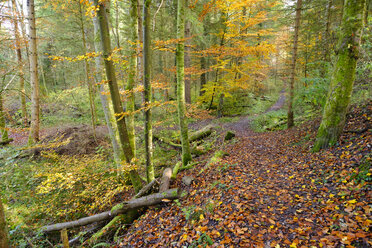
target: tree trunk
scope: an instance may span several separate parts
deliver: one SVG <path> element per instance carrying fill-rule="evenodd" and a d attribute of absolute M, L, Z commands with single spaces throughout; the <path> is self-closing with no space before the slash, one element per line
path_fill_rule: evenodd
<path fill-rule="evenodd" d="M 178 116 L 180 129 L 181 133 L 182 155 L 182 163 L 185 167 L 191 160 L 191 155 L 189 142 L 188 135 L 188 130 L 187 121 L 185 115 L 186 109 L 185 111 L 184 76 L 184 40 L 183 42 L 185 31 L 184 15 L 185 9 L 185 0 L 178 0 L 177 11 L 177 39 L 180 41 L 177 45 L 176 55 L 177 67 L 177 92 L 178 112 Z"/>
<path fill-rule="evenodd" d="M 19 31 L 17 18 L 18 18 L 17 12 L 17 8 L 15 0 L 12 0 L 13 16 L 14 33 L 15 39 L 15 43 L 17 59 L 19 74 L 19 95 L 21 103 L 21 109 L 23 124 L 25 127 L 28 126 L 27 110 L 26 105 L 25 91 L 24 84 L 24 78 L 23 63 L 21 49 L 21 43 Z"/>
<path fill-rule="evenodd" d="M 8 238 L 7 226 L 6 224 L 4 210 L 2 202 L 2 200 L 0 197 L 0 248 L 7 248 L 9 247 Z"/>
<path fill-rule="evenodd" d="M 106 71 L 106 74 L 115 115 L 118 129 L 119 137 L 122 149 L 127 163 L 130 164 L 133 158 L 133 152 L 130 143 L 125 119 L 122 115 L 123 110 L 116 78 L 114 66 L 112 60 L 108 59 L 112 53 L 111 47 L 109 29 L 108 22 L 105 5 L 109 2 L 105 1 L 94 0 L 94 5 L 98 7 L 97 15 L 99 22 L 101 39 L 101 43 Z M 138 173 L 136 169 L 132 169 L 129 173 L 132 183 L 136 192 L 140 190 L 142 186 L 141 180 Z"/>
<path fill-rule="evenodd" d="M 185 27 L 185 37 L 186 41 L 185 44 L 186 46 L 184 50 L 185 54 L 184 55 L 184 67 L 188 69 L 191 67 L 190 50 L 189 43 L 190 45 L 190 39 L 189 41 L 190 35 L 190 28 L 191 24 L 190 21 L 186 20 Z M 185 100 L 187 104 L 191 104 L 191 75 L 189 74 L 188 73 L 185 77 Z M 188 8 L 188 0 L 184 0 L 186 1 L 186 8 Z"/>
<path fill-rule="evenodd" d="M 170 185 L 170 181 L 172 176 L 172 169 L 170 168 L 165 168 L 163 172 L 163 173 L 160 184 L 159 189 L 159 193 L 160 193 L 164 192 L 168 190 Z"/>
<path fill-rule="evenodd" d="M 89 76 L 91 72 L 90 68 L 89 63 L 86 58 L 85 60 L 84 58 L 85 77 L 86 83 L 88 87 L 89 99 L 90 106 L 91 118 L 93 133 L 95 139 L 96 137 L 96 122 L 97 124 L 96 109 L 94 99 L 94 91 L 91 83 L 90 76 Z M 84 25 L 83 15 L 82 11 L 81 2 L 79 1 L 78 3 L 79 7 L 80 27 L 81 34 L 82 38 L 83 48 L 83 54 L 85 55 L 87 52 L 87 47 L 85 34 Z"/>
<path fill-rule="evenodd" d="M 121 152 L 118 142 L 119 138 L 118 136 L 118 132 L 115 120 L 113 117 L 113 110 L 111 111 L 108 100 L 107 95 L 103 94 L 106 90 L 104 85 L 102 82 L 102 65 L 103 61 L 101 56 L 97 56 L 95 59 L 96 71 L 95 80 L 96 78 L 96 83 L 100 83 L 99 86 L 101 104 L 103 109 L 104 114 L 106 123 L 111 141 L 113 149 L 115 162 L 119 167 L 122 161 L 122 150 Z M 95 51 L 98 55 L 98 53 L 102 52 L 101 45 L 101 40 L 99 32 L 99 21 L 96 15 L 93 17 L 94 33 L 94 41 Z"/>
<path fill-rule="evenodd" d="M 133 91 L 135 84 L 137 69 L 137 51 L 138 29 L 138 19 L 137 4 L 137 0 L 131 0 L 131 8 L 130 12 L 131 16 L 131 24 L 130 28 L 131 32 L 131 52 L 129 64 L 129 71 L 128 82 L 126 88 L 129 92 L 128 94 L 126 106 L 127 106 L 127 111 L 132 112 L 127 116 L 128 126 L 128 133 L 130 142 L 133 152 L 134 158 L 136 155 L 135 130 L 134 116 L 135 106 L 135 95 Z"/>
<path fill-rule="evenodd" d="M 31 110 L 31 122 L 30 133 L 28 143 L 31 144 L 39 141 L 39 131 L 40 117 L 39 94 L 38 67 L 37 52 L 36 29 L 35 21 L 34 0 L 27 0 L 27 6 L 29 18 L 29 28 L 30 60 L 30 73 L 31 95 L 31 103 L 32 101 Z"/>
<path fill-rule="evenodd" d="M 359 53 L 360 38 L 363 24 L 363 12 L 365 9 L 366 0 L 347 0 L 345 1 L 343 18 L 339 35 L 338 43 L 337 60 L 334 67 L 329 88 L 327 101 L 323 111 L 322 119 L 314 146 L 313 150 L 318 151 L 323 148 L 336 144 L 343 130 L 345 124 L 347 111 L 350 101 L 355 76 L 356 64 Z"/>
<path fill-rule="evenodd" d="M 297 51 L 298 45 L 298 38 L 300 23 L 301 16 L 302 0 L 297 0 L 296 13 L 295 25 L 294 36 L 293 50 L 291 68 L 290 84 L 289 95 L 288 105 L 287 122 L 287 127 L 290 128 L 294 126 L 293 102 L 294 94 L 294 86 L 296 70 Z"/>
<path fill-rule="evenodd" d="M 328 0 L 326 11 L 325 30 L 323 36 L 323 43 L 322 41 L 323 47 L 323 65 L 321 69 L 321 76 L 324 78 L 327 72 L 327 63 L 325 63 L 330 61 L 329 42 L 329 34 L 331 15 L 331 10 L 333 2 L 333 0 Z"/>
<path fill-rule="evenodd" d="M 150 23 L 150 12 L 151 0 L 144 0 L 143 5 L 143 58 L 144 68 L 143 73 L 144 95 L 144 104 L 146 108 L 144 112 L 145 118 L 145 142 L 146 164 L 146 168 L 147 182 L 151 182 L 154 178 L 154 170 L 152 158 L 153 154 L 152 131 L 152 120 L 151 102 L 152 98 L 151 81 L 151 65 L 150 42 L 151 44 L 150 31 L 151 26 Z"/>
<path fill-rule="evenodd" d="M 114 217 L 119 214 L 127 213 L 128 211 L 150 206 L 160 203 L 165 199 L 173 200 L 178 198 L 178 190 L 176 187 L 175 189 L 171 189 L 161 193 L 157 193 L 146 196 L 121 203 L 112 208 L 111 211 L 107 211 L 102 213 L 87 217 L 82 218 L 78 220 L 69 222 L 59 223 L 42 227 L 41 230 L 44 232 L 50 232 L 57 231 L 61 230 L 65 228 L 67 229 L 82 226 L 101 221 L 113 218 Z"/>
<path fill-rule="evenodd" d="M 3 101 L 2 97 L 3 93 L 1 89 L 0 91 L 0 132 L 2 140 L 3 143 L 7 142 L 9 138 L 8 135 L 8 133 L 6 129 L 5 122 L 5 117 L 3 107 Z"/>

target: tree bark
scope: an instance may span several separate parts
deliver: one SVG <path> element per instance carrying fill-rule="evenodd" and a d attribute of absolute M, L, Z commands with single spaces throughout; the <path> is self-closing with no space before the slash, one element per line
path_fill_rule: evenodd
<path fill-rule="evenodd" d="M 138 19 L 137 4 L 137 0 L 131 0 L 131 7 L 130 11 L 131 19 L 131 24 L 130 28 L 131 32 L 131 42 L 130 52 L 129 71 L 128 82 L 126 88 L 129 91 L 127 99 L 126 108 L 127 106 L 127 111 L 132 112 L 127 116 L 128 126 L 128 133 L 130 142 L 133 152 L 134 157 L 136 157 L 135 129 L 134 117 L 135 105 L 135 95 L 133 91 L 135 84 L 137 69 L 137 51 L 138 29 Z"/>
<path fill-rule="evenodd" d="M 292 57 L 291 70 L 289 94 L 288 104 L 287 123 L 287 127 L 290 128 L 294 126 L 293 102 L 294 96 L 294 84 L 296 72 L 297 49 L 298 47 L 298 37 L 300 24 L 301 16 L 302 0 L 297 0 L 296 12 L 295 27 L 294 33 L 293 52 Z"/>
<path fill-rule="evenodd" d="M 178 190 L 176 187 L 175 189 L 171 189 L 161 193 L 157 193 L 142 197 L 137 199 L 133 199 L 129 201 L 121 203 L 113 207 L 111 211 L 107 211 L 102 213 L 80 219 L 75 221 L 60 223 L 55 224 L 42 227 L 41 230 L 44 232 L 49 232 L 58 231 L 64 229 L 72 228 L 82 226 L 101 221 L 113 218 L 114 217 L 119 214 L 122 214 L 131 210 L 137 209 L 150 206 L 155 205 L 161 202 L 165 199 L 173 200 L 178 198 Z"/>
<path fill-rule="evenodd" d="M 21 49 L 21 43 L 19 31 L 17 18 L 18 18 L 17 12 L 17 8 L 15 0 L 12 0 L 13 16 L 14 33 L 15 39 L 15 44 L 17 59 L 19 74 L 19 95 L 21 103 L 21 109 L 23 124 L 25 127 L 28 126 L 27 110 L 26 105 L 26 101 L 24 83 L 24 78 L 23 63 Z"/>
<path fill-rule="evenodd" d="M 31 144 L 39 141 L 39 132 L 40 116 L 39 93 L 38 68 L 37 52 L 36 29 L 35 19 L 34 0 L 28 0 L 27 4 L 29 23 L 29 28 L 30 60 L 30 73 L 31 95 L 31 100 L 32 104 L 31 109 L 31 122 L 30 133 L 28 143 Z"/>
<path fill-rule="evenodd" d="M 150 22 L 150 12 L 151 0 L 144 0 L 143 5 L 143 58 L 144 68 L 143 73 L 144 95 L 144 104 L 146 108 L 144 112 L 145 118 L 145 142 L 146 164 L 146 168 L 147 182 L 150 182 L 155 179 L 154 174 L 154 170 L 152 158 L 153 154 L 152 131 L 152 117 L 151 104 L 152 98 L 151 81 L 151 57 L 150 42 L 151 44 L 150 31 L 151 27 Z"/>
<path fill-rule="evenodd" d="M 8 236 L 7 227 L 5 219 L 4 209 L 3 207 L 2 200 L 0 197 L 0 248 L 8 248 L 9 246 Z"/>
<path fill-rule="evenodd" d="M 182 153 L 182 163 L 185 167 L 191 160 L 191 155 L 189 142 L 188 135 L 188 129 L 186 121 L 185 114 L 186 110 L 185 110 L 184 75 L 184 41 L 183 41 L 185 33 L 184 13 L 185 11 L 185 0 L 178 0 L 177 11 L 177 38 L 179 41 L 177 45 L 176 55 L 177 73 L 177 92 L 178 112 L 178 116 L 181 135 Z"/>
<path fill-rule="evenodd" d="M 184 67 L 189 69 L 191 67 L 190 50 L 189 43 L 190 45 L 189 37 L 190 39 L 191 30 L 190 32 L 191 25 L 190 21 L 186 20 L 185 27 L 185 40 L 186 38 L 185 45 L 186 45 L 184 51 L 185 52 L 184 57 Z M 189 74 L 188 73 L 185 77 L 184 81 L 185 83 L 185 101 L 187 104 L 191 104 L 191 75 Z M 188 8 L 188 0 L 185 0 L 185 1 L 186 9 Z"/>
<path fill-rule="evenodd" d="M 0 92 L 0 132 L 2 140 L 2 143 L 5 144 L 7 143 L 9 139 L 8 134 L 6 127 L 5 118 L 3 107 L 3 99 L 2 97 L 3 93 L 1 89 Z"/>
<path fill-rule="evenodd" d="M 94 90 L 91 83 L 90 76 L 91 72 L 89 64 L 86 58 L 84 60 L 85 78 L 87 86 L 88 86 L 89 102 L 90 106 L 91 118 L 93 133 L 95 139 L 96 137 L 96 122 L 97 124 L 96 108 L 94 98 Z M 81 3 L 79 0 L 78 4 L 79 8 L 80 28 L 82 40 L 83 50 L 83 51 L 84 56 L 87 52 L 87 47 L 84 27 L 84 23 L 82 9 Z"/>
<path fill-rule="evenodd" d="M 159 189 L 159 193 L 160 193 L 164 192 L 168 190 L 170 185 L 170 181 L 172 176 L 172 169 L 170 168 L 165 168 L 163 172 L 163 174 L 161 180 Z"/>
<path fill-rule="evenodd" d="M 111 47 L 109 29 L 108 22 L 105 5 L 107 4 L 107 1 L 94 0 L 95 6 L 99 6 L 97 13 L 100 29 L 102 51 L 106 70 L 106 74 L 110 91 L 111 98 L 113 106 L 117 124 L 120 141 L 123 152 L 127 163 L 130 164 L 133 158 L 133 152 L 130 143 L 125 119 L 122 115 L 122 110 L 123 110 L 118 88 L 113 62 L 109 58 L 112 52 Z M 140 190 L 142 186 L 141 180 L 138 173 L 136 169 L 132 169 L 129 173 L 132 183 L 136 192 Z"/>
<path fill-rule="evenodd" d="M 319 150 L 336 144 L 345 126 L 347 110 L 349 105 L 355 76 L 356 64 L 359 53 L 360 40 L 363 24 L 363 16 L 365 9 L 366 0 L 347 0 L 345 1 L 343 18 L 339 35 L 338 43 L 337 60 L 334 67 L 329 88 L 327 101 L 323 111 L 322 120 L 317 135 L 316 141 L 313 148 L 314 152 Z"/>
<path fill-rule="evenodd" d="M 103 62 L 101 56 L 97 56 L 95 59 L 96 73 L 95 75 L 96 83 L 99 83 L 100 98 L 102 107 L 104 113 L 106 124 L 108 128 L 109 136 L 110 137 L 113 149 L 115 162 L 118 166 L 121 164 L 123 156 L 119 146 L 118 137 L 118 133 L 117 126 L 113 117 L 113 111 L 108 101 L 108 97 L 102 93 L 106 92 L 104 84 L 102 82 L 103 78 L 102 77 L 102 66 Z M 101 38 L 99 32 L 99 21 L 96 15 L 93 17 L 94 35 L 94 41 L 95 51 L 98 55 L 102 51 L 101 46 Z"/>

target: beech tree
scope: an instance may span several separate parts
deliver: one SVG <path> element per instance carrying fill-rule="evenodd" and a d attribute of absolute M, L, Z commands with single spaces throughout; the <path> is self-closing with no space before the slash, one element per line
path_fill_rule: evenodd
<path fill-rule="evenodd" d="M 323 111 L 322 119 L 313 149 L 314 151 L 318 151 L 323 148 L 336 144 L 343 130 L 345 124 L 347 112 L 352 92 L 355 75 L 356 64 L 359 52 L 359 48 L 365 8 L 366 0 L 346 0 L 344 4 L 343 17 L 339 34 L 337 49 L 337 59 L 334 66 L 328 93 L 327 101 Z"/>

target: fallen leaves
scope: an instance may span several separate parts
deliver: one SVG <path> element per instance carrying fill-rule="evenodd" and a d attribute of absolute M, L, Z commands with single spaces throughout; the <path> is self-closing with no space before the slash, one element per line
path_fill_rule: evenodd
<path fill-rule="evenodd" d="M 197 182 L 188 189 L 190 193 L 179 206 L 175 204 L 159 210 L 150 210 L 130 229 L 128 234 L 121 240 L 120 247 L 150 247 L 155 244 L 161 247 L 195 247 L 196 243 L 203 247 L 336 247 L 343 245 L 347 247 L 362 246 L 367 247 L 372 245 L 370 227 L 372 223 L 370 201 L 370 171 L 365 172 L 363 163 L 370 163 L 370 146 L 372 139 L 371 133 L 343 135 L 339 146 L 313 154 L 307 149 L 293 144 L 298 143 L 307 135 L 314 137 L 314 128 L 309 125 L 297 130 L 292 130 L 273 133 L 254 133 L 249 131 L 241 135 L 239 142 L 225 148 L 230 155 L 197 176 Z M 355 114 L 349 122 L 347 128 L 360 130 L 360 127 L 351 127 L 349 123 L 365 123 L 366 116 Z M 197 216 L 196 221 L 185 220 L 186 209 L 192 209 Z M 224 170 L 219 170 L 219 165 L 236 164 Z M 207 211 L 209 199 L 214 201 L 213 208 Z M 198 174 L 200 168 L 195 168 L 191 173 Z M 207 237 L 213 242 L 212 246 L 207 241 Z M 367 108 L 372 113 L 370 104 Z M 308 148 L 311 143 L 306 143 Z"/>

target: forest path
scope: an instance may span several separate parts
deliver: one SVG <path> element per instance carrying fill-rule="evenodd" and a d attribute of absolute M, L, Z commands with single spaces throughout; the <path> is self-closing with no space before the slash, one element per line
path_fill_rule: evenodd
<path fill-rule="evenodd" d="M 229 123 L 222 124 L 222 128 L 228 131 L 229 130 L 234 131 L 238 137 L 243 137 L 250 136 L 254 133 L 253 132 L 250 127 L 250 123 L 253 117 L 250 115 L 248 115 L 240 117 L 238 121 Z M 276 103 L 266 110 L 264 113 L 266 113 L 280 110 L 284 106 L 286 98 L 286 94 L 284 89 L 280 92 L 280 96 Z"/>
<path fill-rule="evenodd" d="M 301 127 L 275 132 L 255 133 L 249 129 L 250 117 L 242 117 L 238 122 L 225 124 L 225 128 L 230 128 L 238 133 L 235 141 L 223 143 L 219 149 L 224 151 L 229 155 L 208 166 L 202 162 L 190 170 L 182 171 L 172 186 L 183 187 L 189 195 L 173 205 L 165 205 L 159 209 L 149 209 L 129 230 L 119 243 L 119 247 L 196 247 L 200 246 L 219 247 L 338 247 L 349 245 L 368 248 L 372 235 L 369 231 L 371 220 L 371 212 L 368 204 L 371 200 L 367 184 L 350 176 L 358 164 L 363 164 L 364 159 L 369 159 L 372 135 L 369 131 L 362 134 L 345 133 L 341 138 L 342 142 L 337 146 L 319 153 L 313 153 L 309 150 L 316 133 L 314 129 L 317 123 L 309 122 Z M 369 122 L 368 118 L 372 113 L 372 104 L 352 111 L 345 130 L 360 130 Z M 181 179 L 183 175 L 193 176 L 194 180 L 190 186 L 183 185 Z"/>

